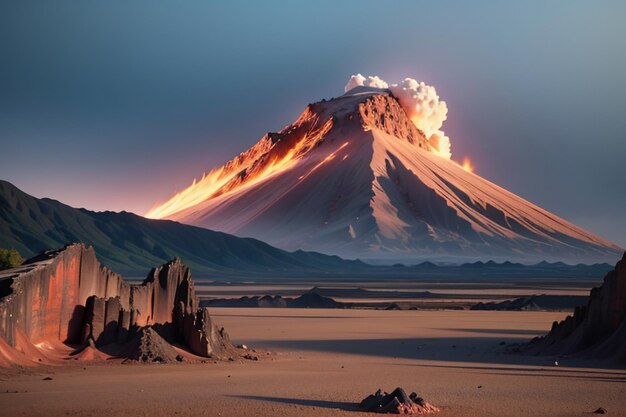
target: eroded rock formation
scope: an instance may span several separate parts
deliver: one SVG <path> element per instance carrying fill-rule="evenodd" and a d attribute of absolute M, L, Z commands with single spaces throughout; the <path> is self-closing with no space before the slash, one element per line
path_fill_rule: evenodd
<path fill-rule="evenodd" d="M 29 261 L 21 267 L 0 274 L 0 363 L 9 364 L 28 352 L 35 353 L 44 346 L 50 351 L 61 344 L 85 346 L 90 343 L 97 348 L 114 345 L 122 346 L 154 332 L 169 344 L 179 343 L 198 356 L 228 356 L 232 350 L 227 334 L 213 324 L 207 310 L 200 309 L 189 269 L 177 258 L 153 270 L 141 284 L 129 284 L 119 275 L 100 265 L 92 248 L 79 244 L 74 244 L 57 251 L 51 251 Z M 113 351 L 126 351 L 122 348 Z"/>
<path fill-rule="evenodd" d="M 554 322 L 551 330 L 546 336 L 533 339 L 526 347 L 526 351 L 534 354 L 547 355 L 564 355 L 575 354 L 585 357 L 607 360 L 626 364 L 626 252 L 622 260 L 618 262 L 614 270 L 607 274 L 602 285 L 591 290 L 589 301 L 586 306 L 577 307 L 574 313 L 561 322 Z"/>
<path fill-rule="evenodd" d="M 413 392 L 408 396 L 403 388 L 398 387 L 392 392 L 383 394 L 380 389 L 374 394 L 367 397 L 359 404 L 359 408 L 369 412 L 393 414 L 407 414 L 409 415 L 434 413 L 439 411 L 439 409 L 426 401 Z"/>
<path fill-rule="evenodd" d="M 410 143 L 425 149 L 429 148 L 427 140 L 423 132 L 416 127 L 405 114 L 397 100 L 387 95 L 380 94 L 369 97 L 358 106 L 363 125 L 369 128 L 376 128 L 396 137 L 405 139 Z"/>

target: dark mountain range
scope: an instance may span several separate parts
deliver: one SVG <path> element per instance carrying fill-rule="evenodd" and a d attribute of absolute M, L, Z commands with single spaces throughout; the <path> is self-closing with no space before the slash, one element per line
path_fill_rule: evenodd
<path fill-rule="evenodd" d="M 94 246 L 100 260 L 111 269 L 127 275 L 144 275 L 154 265 L 179 256 L 200 276 L 221 273 L 253 271 L 257 273 L 316 272 L 339 269 L 343 270 L 366 265 L 357 261 L 347 261 L 337 257 L 302 251 L 290 252 L 278 249 L 255 239 L 237 237 L 223 233 L 181 224 L 173 221 L 151 220 L 128 212 L 97 212 L 73 208 L 58 201 L 46 198 L 38 199 L 23 192 L 8 182 L 0 181 L 0 247 L 15 248 L 25 257 L 31 257 L 42 251 L 59 248 L 73 242 L 81 242 Z"/>

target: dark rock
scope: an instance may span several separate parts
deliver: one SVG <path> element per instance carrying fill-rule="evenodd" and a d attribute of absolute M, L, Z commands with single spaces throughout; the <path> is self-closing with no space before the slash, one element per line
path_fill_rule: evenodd
<path fill-rule="evenodd" d="M 224 328 L 218 328 L 212 321 L 207 309 L 199 309 L 196 313 L 184 316 L 185 324 L 185 332 L 183 336 L 185 342 L 192 352 L 202 356 L 223 358 L 230 354 L 234 354 L 234 349 Z"/>
<path fill-rule="evenodd" d="M 606 360 L 619 363 L 626 363 L 626 252 L 622 260 L 618 262 L 614 270 L 607 274 L 602 285 L 591 290 L 589 301 L 586 306 L 576 308 L 573 315 L 558 323 L 554 322 L 551 331 L 545 336 L 533 339 L 530 343 L 521 349 L 528 353 L 542 355 L 563 355 L 576 354 L 580 356 Z"/>
<path fill-rule="evenodd" d="M 165 341 L 151 326 L 147 326 L 140 329 L 129 343 L 124 354 L 128 361 L 130 360 L 147 363 L 171 363 L 179 361 L 179 357 L 172 345 Z"/>
<path fill-rule="evenodd" d="M 408 395 L 402 388 L 398 387 L 391 393 L 383 393 L 380 389 L 374 394 L 367 397 L 359 403 L 359 408 L 369 412 L 396 414 L 424 414 L 438 412 L 438 408 L 425 401 L 414 392 Z"/>
<path fill-rule="evenodd" d="M 592 413 L 597 414 L 608 414 L 608 412 L 605 408 L 601 407 L 597 409 Z"/>
<path fill-rule="evenodd" d="M 50 377 L 46 377 L 42 379 L 45 381 L 49 381 L 54 379 Z"/>
<path fill-rule="evenodd" d="M 316 291 L 312 290 L 304 294 L 299 297 L 292 300 L 288 300 L 287 303 L 288 307 L 295 308 L 343 308 L 346 306 L 342 303 L 338 302 L 331 298 L 320 295 Z"/>

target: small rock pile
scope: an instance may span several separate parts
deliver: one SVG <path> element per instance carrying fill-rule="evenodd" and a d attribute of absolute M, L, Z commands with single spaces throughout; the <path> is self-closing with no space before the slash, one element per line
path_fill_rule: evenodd
<path fill-rule="evenodd" d="M 409 395 L 401 388 L 399 387 L 390 393 L 383 393 L 380 389 L 374 394 L 367 397 L 359 404 L 359 408 L 369 412 L 396 414 L 425 414 L 438 412 L 440 410 L 420 397 L 414 392 Z"/>

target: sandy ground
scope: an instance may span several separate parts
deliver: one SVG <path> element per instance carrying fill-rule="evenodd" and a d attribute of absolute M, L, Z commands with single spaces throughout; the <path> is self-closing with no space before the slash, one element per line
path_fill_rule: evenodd
<path fill-rule="evenodd" d="M 553 358 L 525 357 L 504 352 L 500 342 L 519 342 L 546 331 L 554 320 L 562 318 L 566 313 L 522 312 L 323 310 L 223 308 L 211 310 L 215 319 L 226 328 L 234 341 L 273 351 L 258 361 L 163 365 L 73 364 L 64 367 L 38 368 L 18 372 L 0 371 L 0 416 L 127 416 L 131 415 L 148 416 L 349 416 L 372 415 L 358 412 L 354 404 L 377 389 L 391 390 L 397 386 L 414 391 L 442 409 L 441 416 L 592 416 L 591 412 L 602 405 L 613 416 L 626 416 L 626 370 L 596 369 L 589 363 L 578 363 L 562 357 L 556 367 Z"/>

